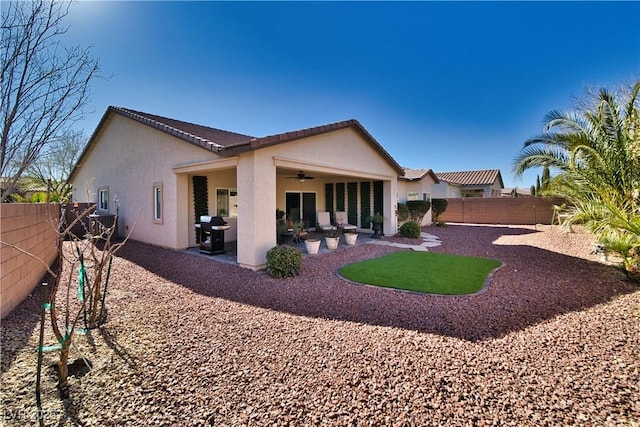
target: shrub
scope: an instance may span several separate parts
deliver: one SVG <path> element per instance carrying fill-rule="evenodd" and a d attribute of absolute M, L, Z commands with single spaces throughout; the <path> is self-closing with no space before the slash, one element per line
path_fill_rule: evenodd
<path fill-rule="evenodd" d="M 419 238 L 421 230 L 420 226 L 417 222 L 413 221 L 409 221 L 404 224 L 400 227 L 400 235 L 404 237 L 411 238 Z"/>
<path fill-rule="evenodd" d="M 271 277 L 278 278 L 294 277 L 300 272 L 301 266 L 302 256 L 300 252 L 291 246 L 284 245 L 271 248 L 266 254 L 267 266 L 267 272 Z"/>
<path fill-rule="evenodd" d="M 433 215 L 433 221 L 435 222 L 439 222 L 438 220 L 440 215 L 446 211 L 448 204 L 448 200 L 446 199 L 432 199 Z"/>
<path fill-rule="evenodd" d="M 409 210 L 406 204 L 400 203 L 398 203 L 397 207 L 398 217 L 398 221 L 402 222 L 407 220 L 409 216 Z"/>
<path fill-rule="evenodd" d="M 431 207 L 431 203 L 429 201 L 417 200 L 413 200 L 411 201 L 407 201 L 407 207 L 410 214 L 411 220 L 421 224 L 425 214 L 428 212 Z"/>

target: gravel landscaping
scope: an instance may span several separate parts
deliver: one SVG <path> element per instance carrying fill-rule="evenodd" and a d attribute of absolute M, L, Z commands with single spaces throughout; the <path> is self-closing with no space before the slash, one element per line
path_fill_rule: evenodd
<path fill-rule="evenodd" d="M 504 263 L 493 275 L 485 293 L 460 297 L 423 295 L 349 283 L 335 274 L 342 265 L 403 249 L 388 246 L 364 244 L 304 259 L 300 277 L 278 281 L 266 275 L 185 253 L 129 242 L 114 260 L 107 303 L 109 321 L 101 328 L 76 338 L 70 360 L 85 356 L 94 366 L 83 378 L 71 378 L 71 399 L 60 401 L 51 369 L 45 372 L 42 384 L 45 425 L 64 426 L 180 425 L 251 426 L 317 425 L 358 426 L 493 425 L 536 426 L 545 425 L 640 426 L 640 288 L 628 282 L 619 270 L 599 262 L 599 255 L 591 254 L 592 237 L 585 232 L 562 233 L 558 227 L 450 225 L 423 229 L 443 240 L 433 251 L 495 258 Z M 1 392 L 4 426 L 36 425 L 34 392 L 39 326 L 38 293 L 33 294 L 2 322 Z M 57 354 L 45 352 L 45 364 L 55 363 Z"/>

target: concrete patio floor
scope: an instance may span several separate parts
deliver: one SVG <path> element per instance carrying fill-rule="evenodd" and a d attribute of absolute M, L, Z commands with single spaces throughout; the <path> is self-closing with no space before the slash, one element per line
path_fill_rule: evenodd
<path fill-rule="evenodd" d="M 355 245 L 347 245 L 344 237 L 342 235 L 339 243 L 338 250 L 366 244 L 372 244 L 385 245 L 407 249 L 412 249 L 418 251 L 427 251 L 429 247 L 439 246 L 441 242 L 438 237 L 427 233 L 421 233 L 422 244 L 411 244 L 392 241 L 393 237 L 373 238 L 373 233 L 366 233 L 360 232 Z M 191 247 L 183 251 L 189 254 L 206 258 L 214 261 L 237 265 L 237 241 L 225 242 L 225 253 L 212 255 L 200 252 L 199 247 Z M 300 251 L 304 258 L 312 257 L 330 253 L 336 250 L 329 250 L 321 233 L 317 232 L 313 232 L 308 235 L 307 239 L 318 239 L 322 241 L 317 255 L 311 255 L 306 250 L 304 240 L 297 242 L 293 242 L 289 244 Z"/>

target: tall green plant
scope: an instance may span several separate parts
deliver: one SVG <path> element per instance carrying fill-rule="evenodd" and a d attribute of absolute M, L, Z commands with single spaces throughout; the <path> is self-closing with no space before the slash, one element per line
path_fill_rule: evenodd
<path fill-rule="evenodd" d="M 206 176 L 193 176 L 192 180 L 193 184 L 194 209 L 195 223 L 200 223 L 200 217 L 204 215 L 208 215 L 208 185 Z M 200 244 L 200 236 L 196 228 L 196 243 Z"/>
<path fill-rule="evenodd" d="M 432 205 L 433 221 L 437 223 L 439 220 L 440 215 L 445 212 L 448 206 L 448 200 L 446 199 L 432 199 L 431 203 Z"/>
<path fill-rule="evenodd" d="M 639 80 L 627 90 L 615 93 L 603 88 L 582 102 L 576 111 L 571 112 L 551 111 L 545 118 L 545 132 L 525 142 L 514 162 L 514 171 L 517 175 L 533 167 L 552 167 L 560 172 L 549 181 L 549 192 L 569 200 L 566 223 L 584 223 L 607 248 L 623 256 L 625 269 L 630 276 L 640 278 L 639 264 L 640 244 L 640 121 L 638 109 L 640 86 Z"/>
<path fill-rule="evenodd" d="M 417 200 L 407 201 L 407 206 L 412 221 L 416 222 L 417 224 L 421 224 L 425 215 L 431 207 L 431 203 L 429 201 Z"/>

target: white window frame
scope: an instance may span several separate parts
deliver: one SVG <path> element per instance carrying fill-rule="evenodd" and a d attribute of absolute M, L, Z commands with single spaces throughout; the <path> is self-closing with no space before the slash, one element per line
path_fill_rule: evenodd
<path fill-rule="evenodd" d="M 159 224 L 163 224 L 163 213 L 164 209 L 163 202 L 163 186 L 162 182 L 153 183 L 153 210 L 152 208 L 153 216 L 153 222 Z"/>
<path fill-rule="evenodd" d="M 420 193 L 416 191 L 409 191 L 411 192 L 407 192 L 407 196 L 406 200 L 409 201 L 413 201 L 420 200 Z"/>
<path fill-rule="evenodd" d="M 97 197 L 98 195 L 97 206 L 97 210 L 101 212 L 108 212 L 109 189 L 109 187 L 100 187 L 102 188 L 98 188 Z"/>

